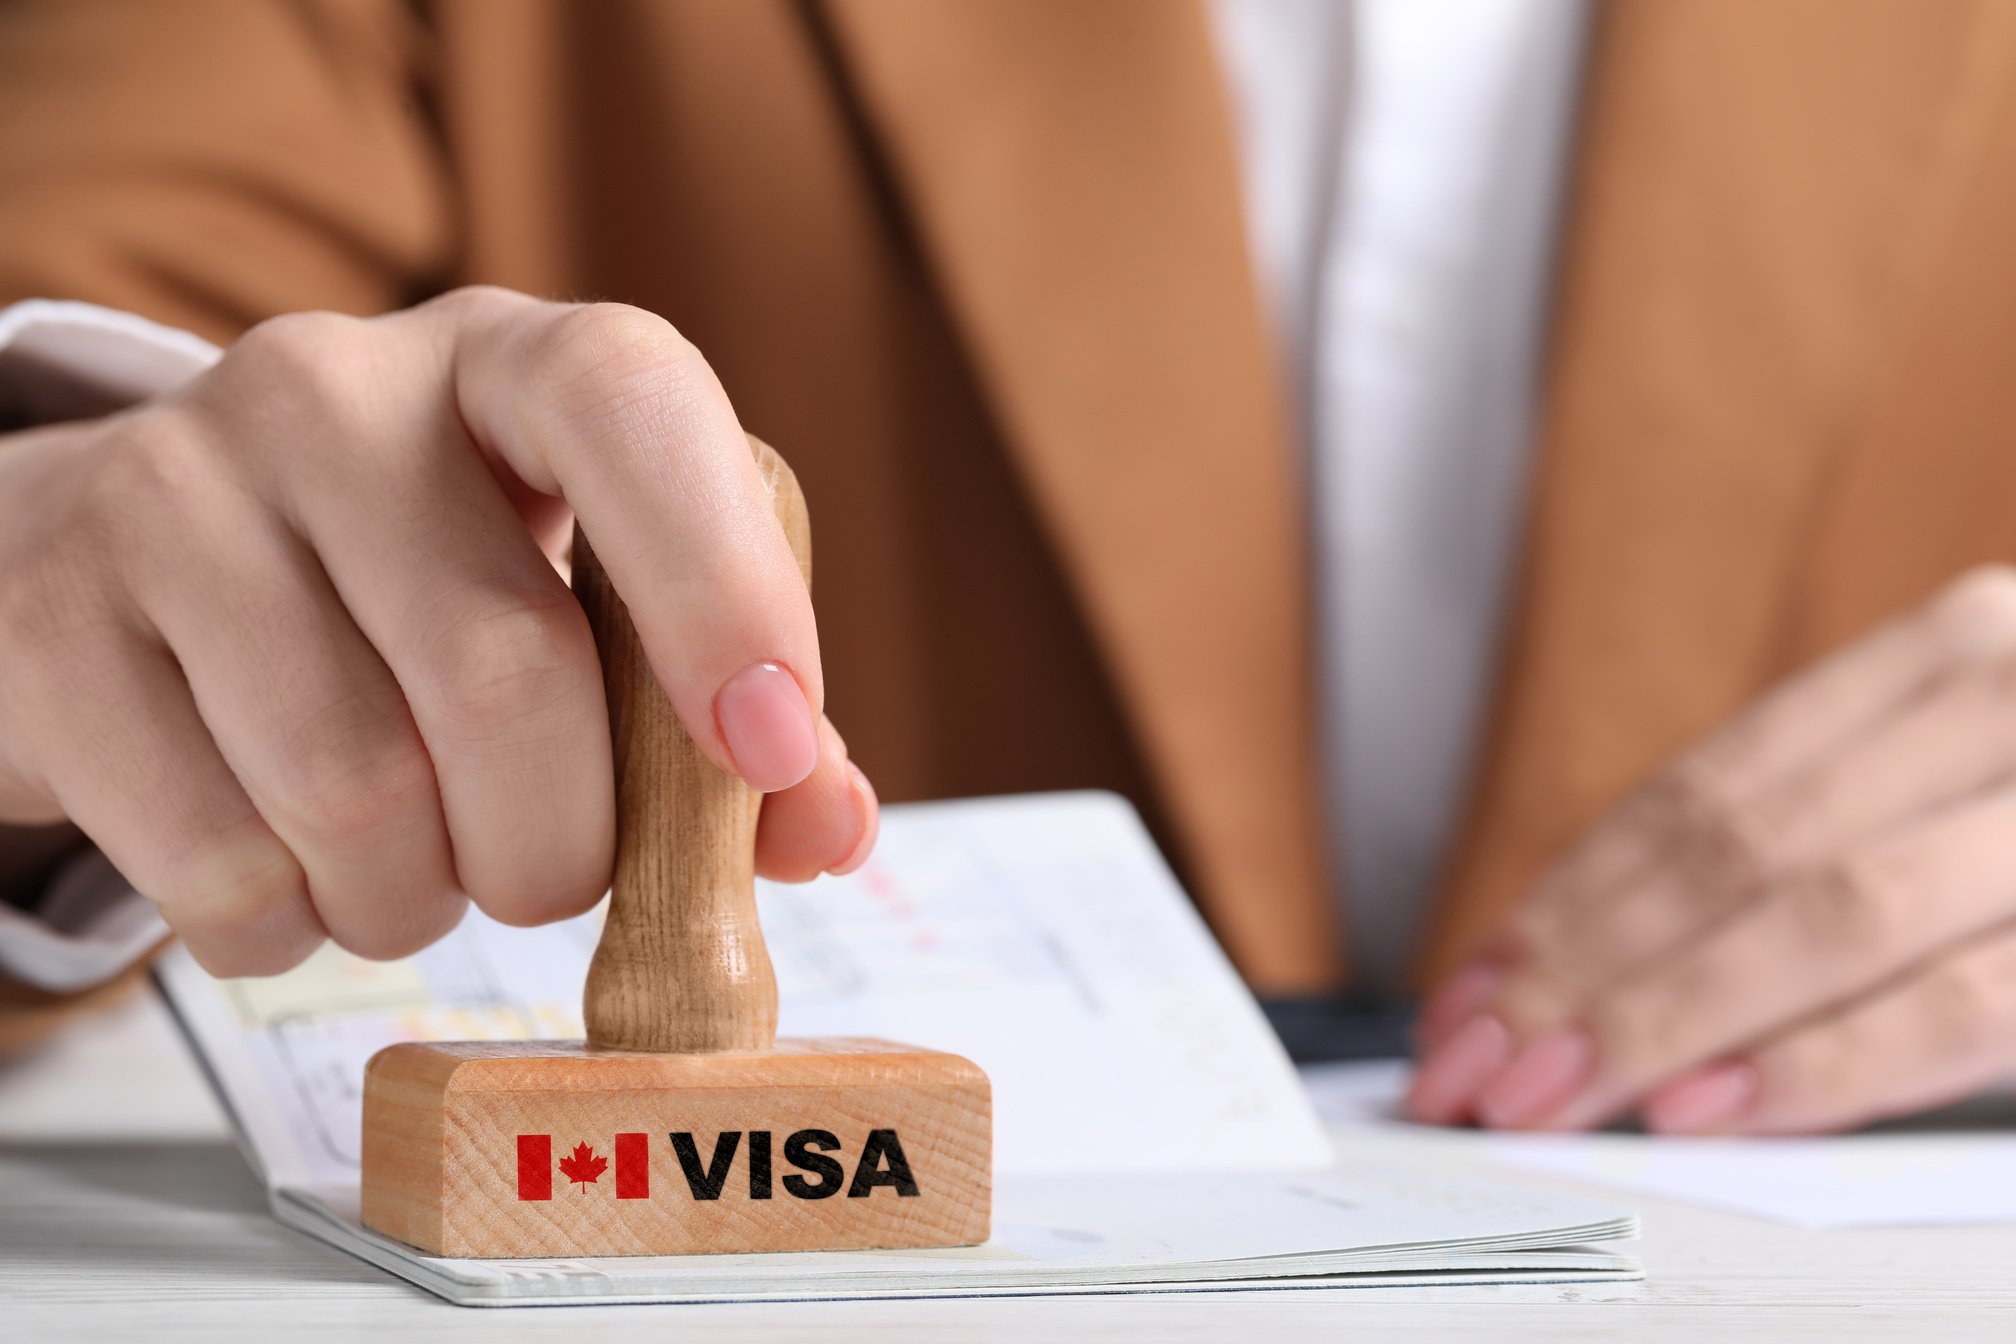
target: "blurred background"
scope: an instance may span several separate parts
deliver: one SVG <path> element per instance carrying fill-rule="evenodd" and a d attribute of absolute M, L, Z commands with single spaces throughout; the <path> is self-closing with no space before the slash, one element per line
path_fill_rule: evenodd
<path fill-rule="evenodd" d="M 817 601 L 831 707 L 885 801 L 1093 787 L 1134 802 L 1249 983 L 1319 1022 L 1304 1050 L 1348 1039 L 1317 1002 L 1402 1003 L 1477 949 L 1577 835 L 1634 785 L 1785 676 L 1977 565 L 2014 555 L 2007 364 L 2016 313 L 2016 10 L 1961 0 L 1205 0 L 745 0 L 197 0 L 171 5 L 11 0 L 0 6 L 0 300 L 81 299 L 226 344 L 264 317 L 307 308 L 373 315 L 470 283 L 637 305 L 669 318 L 712 363 L 742 420 L 795 464 L 817 519 Z M 115 369 L 57 342 L 2 353 L 7 413 L 24 425 L 117 402 Z"/>

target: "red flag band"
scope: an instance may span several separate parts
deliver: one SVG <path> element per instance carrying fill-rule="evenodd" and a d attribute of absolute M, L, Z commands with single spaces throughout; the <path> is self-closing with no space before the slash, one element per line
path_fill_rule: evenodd
<path fill-rule="evenodd" d="M 615 1185 L 617 1199 L 643 1199 L 649 1197 L 649 1160 L 648 1137 L 645 1133 L 620 1133 L 615 1136 Z"/>
<path fill-rule="evenodd" d="M 551 1136 L 544 1134 L 522 1134 L 517 1136 L 517 1190 L 520 1201 L 543 1201 L 552 1199 L 554 1165 Z M 618 1199 L 649 1199 L 649 1141 L 646 1133 L 632 1132 L 615 1135 L 615 1194 Z M 594 1175 L 586 1177 L 584 1183 L 593 1182 L 600 1173 L 601 1162 L 597 1161 Z"/>
<path fill-rule="evenodd" d="M 550 1135 L 532 1135 L 520 1134 L 517 1138 L 518 1172 L 518 1199 L 523 1200 L 550 1200 L 552 1196 L 553 1165 Z"/>

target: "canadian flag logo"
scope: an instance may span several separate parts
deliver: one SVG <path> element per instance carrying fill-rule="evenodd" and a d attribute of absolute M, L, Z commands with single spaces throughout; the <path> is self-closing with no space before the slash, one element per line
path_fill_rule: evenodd
<path fill-rule="evenodd" d="M 541 1201 L 553 1199 L 554 1176 L 556 1171 L 578 1186 L 599 1185 L 600 1177 L 609 1164 L 585 1140 L 578 1142 L 569 1154 L 555 1162 L 552 1134 L 521 1134 L 517 1136 L 517 1191 L 519 1201 Z M 649 1149 L 647 1133 L 633 1132 L 614 1135 L 614 1186 L 617 1199 L 649 1199 Z"/>

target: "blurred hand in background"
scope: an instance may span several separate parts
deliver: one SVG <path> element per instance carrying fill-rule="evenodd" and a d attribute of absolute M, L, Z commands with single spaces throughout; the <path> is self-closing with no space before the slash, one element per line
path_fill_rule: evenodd
<path fill-rule="evenodd" d="M 1510 1128 L 1585 1129 L 1634 1111 L 1655 1131 L 1772 1133 L 1839 1129 L 1960 1099 L 2016 1067 L 2016 572 L 1995 567 L 1966 575 L 1921 609 L 1896 619 L 1780 687 L 1604 816 L 1545 880 L 1487 954 L 1449 978 L 1422 1017 L 1424 1057 L 1408 1103 L 1417 1119 Z"/>

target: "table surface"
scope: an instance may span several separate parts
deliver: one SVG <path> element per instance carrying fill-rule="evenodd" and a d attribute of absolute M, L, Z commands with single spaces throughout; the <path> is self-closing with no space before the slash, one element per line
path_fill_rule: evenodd
<path fill-rule="evenodd" d="M 2016 1338 L 2016 1226 L 1813 1232 L 1641 1196 L 1616 1197 L 1642 1211 L 1647 1281 L 1625 1284 L 1266 1291 L 1062 1298 L 476 1310 L 455 1307 L 273 1222 L 187 1052 L 157 1004 L 144 1000 L 76 1030 L 38 1054 L 0 1066 L 0 1336 L 10 1340 L 138 1337 L 154 1340 L 268 1338 L 283 1330 L 292 1342 L 371 1335 L 386 1344 L 480 1333 L 486 1338 L 621 1341 L 688 1332 L 711 1341 L 997 1339 L 1185 1341 L 1228 1337 L 1338 1339 L 1345 1333 L 1409 1339 L 1929 1339 Z M 1495 1172 L 1493 1177 L 1573 1189 L 1567 1183 Z M 1403 1132 L 1354 1143 L 1407 1145 Z"/>

